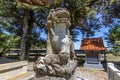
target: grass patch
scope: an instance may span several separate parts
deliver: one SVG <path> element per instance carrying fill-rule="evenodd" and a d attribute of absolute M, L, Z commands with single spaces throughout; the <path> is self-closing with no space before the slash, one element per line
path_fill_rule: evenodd
<path fill-rule="evenodd" d="M 120 62 L 120 56 L 116 56 L 112 54 L 107 54 L 107 61 L 115 61 Z"/>
<path fill-rule="evenodd" d="M 120 56 L 118 55 L 110 54 L 106 54 L 106 59 L 108 64 L 108 62 L 114 63 L 115 67 L 120 70 Z M 101 55 L 101 59 L 99 60 L 103 61 L 104 59 L 104 55 Z M 106 70 L 107 68 L 107 64 L 104 64 L 105 68 Z"/>
<path fill-rule="evenodd" d="M 120 62 L 120 56 L 116 56 L 112 54 L 106 54 L 106 60 L 109 62 Z M 104 55 L 101 55 L 101 60 L 104 60 Z"/>
<path fill-rule="evenodd" d="M 120 56 L 118 55 L 110 54 L 106 54 L 106 58 L 107 62 L 111 62 L 114 63 L 115 67 L 120 70 Z M 101 60 L 104 60 L 104 56 L 102 54 Z"/>

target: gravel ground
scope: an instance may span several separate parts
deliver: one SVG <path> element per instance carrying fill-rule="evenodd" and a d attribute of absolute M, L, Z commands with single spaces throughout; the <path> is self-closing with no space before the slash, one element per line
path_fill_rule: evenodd
<path fill-rule="evenodd" d="M 80 79 L 78 80 L 108 80 L 107 77 L 107 73 L 101 70 L 90 69 L 86 69 L 82 67 L 77 67 L 76 72 L 76 76 L 78 79 L 76 80 Z M 35 63 L 31 62 L 28 64 L 28 69 L 29 71 L 33 71 L 33 70 L 32 67 L 33 69 L 33 64 Z M 38 79 L 41 80 L 43 80 L 43 76 L 42 79 Z M 44 78 L 44 80 L 45 80 L 45 79 Z"/>
<path fill-rule="evenodd" d="M 77 75 L 76 73 L 77 77 L 79 77 L 85 80 L 107 80 L 107 73 L 101 70 L 87 69 L 86 69 L 82 67 L 77 67 L 77 73 L 76 71 Z"/>

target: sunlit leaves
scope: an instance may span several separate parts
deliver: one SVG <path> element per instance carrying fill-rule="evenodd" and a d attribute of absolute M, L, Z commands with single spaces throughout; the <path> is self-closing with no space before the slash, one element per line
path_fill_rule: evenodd
<path fill-rule="evenodd" d="M 109 36 L 108 34 L 109 38 L 109 42 L 111 43 L 112 47 L 115 51 L 120 51 L 120 27 L 116 27 L 111 30 Z"/>
<path fill-rule="evenodd" d="M 7 49 L 8 50 L 11 48 L 15 48 L 18 44 L 19 39 L 20 41 L 20 37 L 16 37 L 13 35 L 6 34 L 4 33 L 0 33 L 0 52 L 4 53 Z M 3 51 L 4 49 L 4 52 Z"/>
<path fill-rule="evenodd" d="M 36 6 L 24 3 L 18 2 L 17 3 L 17 8 L 20 9 L 29 9 L 34 10 L 40 8 L 40 6 Z"/>

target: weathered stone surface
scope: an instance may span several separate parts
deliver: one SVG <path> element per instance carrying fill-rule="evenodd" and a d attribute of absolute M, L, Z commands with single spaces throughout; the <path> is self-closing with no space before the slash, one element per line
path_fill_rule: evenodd
<path fill-rule="evenodd" d="M 48 16 L 47 27 L 48 32 L 47 49 L 47 55 L 44 57 L 40 57 L 35 63 L 34 67 L 34 71 L 39 75 L 45 75 L 57 77 L 70 78 L 73 74 L 75 70 L 77 63 L 76 59 L 75 61 L 74 49 L 73 42 L 72 43 L 71 37 L 69 32 L 69 28 L 71 24 L 70 23 L 70 15 L 68 11 L 64 8 L 58 8 L 56 9 L 52 9 L 49 14 Z"/>
<path fill-rule="evenodd" d="M 32 80 L 67 80 L 65 78 L 57 77 L 44 76 L 39 76 L 41 77 L 37 77 Z"/>
<path fill-rule="evenodd" d="M 39 75 L 37 76 L 32 80 L 77 80 L 76 75 L 76 71 L 75 71 L 72 76 L 68 79 L 63 77 L 50 76 L 43 76 Z"/>

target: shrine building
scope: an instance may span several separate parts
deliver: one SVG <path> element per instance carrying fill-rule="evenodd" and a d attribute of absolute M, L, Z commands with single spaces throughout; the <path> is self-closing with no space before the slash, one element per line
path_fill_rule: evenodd
<path fill-rule="evenodd" d="M 105 49 L 104 44 L 102 38 L 85 38 L 83 39 L 82 40 L 80 50 L 84 52 L 85 54 L 85 60 L 84 67 L 87 68 L 92 68 L 103 69 L 103 67 L 100 61 L 100 56 L 102 52 L 104 55 L 104 60 L 106 58 L 105 53 Z"/>

